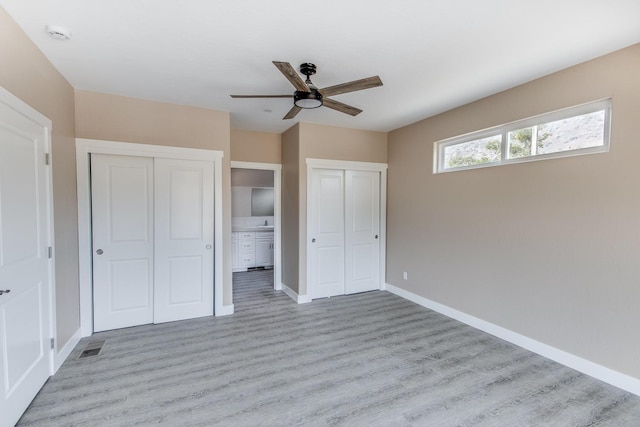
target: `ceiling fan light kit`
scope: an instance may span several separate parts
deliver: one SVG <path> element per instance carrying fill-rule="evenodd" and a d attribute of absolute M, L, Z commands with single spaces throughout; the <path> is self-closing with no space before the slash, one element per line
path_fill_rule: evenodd
<path fill-rule="evenodd" d="M 299 107 L 305 109 L 312 109 L 317 108 L 323 105 L 322 95 L 315 89 L 313 89 L 309 92 L 295 91 L 294 96 L 294 104 Z"/>
<path fill-rule="evenodd" d="M 231 95 L 232 98 L 293 98 L 294 104 L 287 114 L 282 118 L 285 120 L 293 118 L 303 109 L 313 109 L 324 106 L 349 115 L 355 116 L 363 110 L 328 98 L 330 96 L 382 86 L 382 82 L 378 76 L 370 77 L 321 89 L 319 89 L 311 82 L 310 76 L 316 74 L 316 66 L 311 63 L 304 63 L 300 65 L 300 72 L 307 77 L 304 81 L 289 63 L 285 62 L 273 61 L 274 64 L 296 89 L 293 95 Z"/>

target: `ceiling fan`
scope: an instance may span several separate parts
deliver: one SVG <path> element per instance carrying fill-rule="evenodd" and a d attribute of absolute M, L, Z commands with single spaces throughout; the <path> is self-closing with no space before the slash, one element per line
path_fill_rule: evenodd
<path fill-rule="evenodd" d="M 320 89 L 315 86 L 310 80 L 310 76 L 316 74 L 316 66 L 311 63 L 304 63 L 300 65 L 300 72 L 307 77 L 304 82 L 293 67 L 287 62 L 283 62 L 273 61 L 273 63 L 292 84 L 296 91 L 291 95 L 231 95 L 232 98 L 293 98 L 294 102 L 293 106 L 283 118 L 284 120 L 293 118 L 303 109 L 311 109 L 323 106 L 354 116 L 362 112 L 360 109 L 328 98 L 330 96 L 382 86 L 379 76 L 375 76 L 340 84 Z"/>

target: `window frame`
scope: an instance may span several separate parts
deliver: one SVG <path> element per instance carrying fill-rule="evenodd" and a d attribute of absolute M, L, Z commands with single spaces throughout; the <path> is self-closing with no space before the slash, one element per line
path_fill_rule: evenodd
<path fill-rule="evenodd" d="M 611 98 L 605 99 L 569 107 L 484 129 L 441 140 L 434 143 L 434 164 L 433 174 L 452 172 L 511 164 L 590 154 L 610 152 L 611 102 Z M 604 111 L 603 145 L 596 146 L 514 158 L 508 158 L 508 133 L 513 131 L 596 112 Z M 444 164 L 445 159 L 444 152 L 447 147 L 474 141 L 493 136 L 501 138 L 501 156 L 498 161 L 446 168 Z"/>

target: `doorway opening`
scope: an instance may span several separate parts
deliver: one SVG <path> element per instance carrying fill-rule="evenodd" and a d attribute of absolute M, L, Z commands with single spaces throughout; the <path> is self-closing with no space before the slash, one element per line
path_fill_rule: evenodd
<path fill-rule="evenodd" d="M 281 165 L 247 162 L 237 162 L 231 161 L 232 244 L 232 261 L 234 300 L 242 293 L 241 287 L 246 287 L 247 279 L 256 286 L 276 290 L 281 290 L 281 228 L 280 195 Z"/>

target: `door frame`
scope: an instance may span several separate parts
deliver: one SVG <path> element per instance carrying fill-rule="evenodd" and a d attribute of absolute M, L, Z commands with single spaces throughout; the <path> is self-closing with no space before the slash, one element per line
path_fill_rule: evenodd
<path fill-rule="evenodd" d="M 44 134 L 44 154 L 50 159 L 44 168 L 46 181 L 46 208 L 47 240 L 46 245 L 52 249 L 48 264 L 48 301 L 43 302 L 49 306 L 49 331 L 47 331 L 54 344 L 54 348 L 46 347 L 49 367 L 49 374 L 53 375 L 60 366 L 66 357 L 62 357 L 60 361 L 56 359 L 56 352 L 58 345 L 57 335 L 56 312 L 55 262 L 56 256 L 54 235 L 53 184 L 52 166 L 53 160 L 51 143 L 52 121 L 48 118 L 1 86 L 0 87 L 0 102 L 13 110 L 17 113 L 36 123 L 43 128 Z M 45 165 L 44 157 L 41 164 Z"/>
<path fill-rule="evenodd" d="M 223 306 L 223 262 L 222 183 L 222 160 L 224 153 L 221 151 L 123 142 L 77 138 L 76 143 L 77 187 L 78 215 L 78 246 L 80 301 L 80 318 L 82 337 L 93 335 L 92 266 L 91 208 L 90 165 L 90 153 L 150 157 L 158 157 L 176 159 L 210 161 L 214 163 L 214 315 L 218 316 L 233 313 L 233 306 Z"/>
<path fill-rule="evenodd" d="M 305 227 L 304 232 L 300 236 L 305 239 L 306 244 L 300 246 L 305 248 L 306 252 L 304 255 L 306 272 L 304 276 L 306 279 L 304 286 L 305 292 L 299 294 L 298 302 L 311 302 L 311 291 L 308 287 L 312 283 L 310 275 L 310 255 L 312 248 L 312 244 L 309 238 L 309 231 L 311 228 L 311 210 L 312 174 L 315 169 L 353 170 L 380 172 L 380 265 L 379 269 L 380 277 L 380 290 L 386 289 L 386 216 L 387 194 L 387 172 L 388 164 L 382 163 L 307 158 L 306 163 L 307 168 L 306 181 L 306 219 L 303 223 Z"/>
<path fill-rule="evenodd" d="M 274 290 L 282 290 L 282 274 L 281 263 L 282 259 L 281 248 L 281 184 L 282 164 L 236 161 L 231 161 L 231 169 L 238 168 L 260 170 L 270 170 L 274 172 Z"/>

